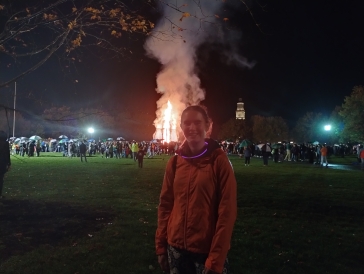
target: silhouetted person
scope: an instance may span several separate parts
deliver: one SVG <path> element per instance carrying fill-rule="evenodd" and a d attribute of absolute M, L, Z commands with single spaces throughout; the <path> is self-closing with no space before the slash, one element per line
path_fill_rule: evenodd
<path fill-rule="evenodd" d="M 85 143 L 84 145 L 84 141 L 83 143 L 82 141 L 79 147 L 80 153 L 81 162 L 83 162 L 83 157 L 85 158 L 85 162 L 87 162 L 86 154 L 87 148 Z"/>
<path fill-rule="evenodd" d="M 7 140 L 6 142 L 7 136 L 7 135 L 4 131 L 0 131 L 0 200 L 2 197 L 2 191 L 4 180 L 4 176 L 7 171 L 9 171 L 11 164 L 10 157 L 10 153 L 9 144 Z"/>
<path fill-rule="evenodd" d="M 139 147 L 139 150 L 137 154 L 138 165 L 141 169 L 143 166 L 143 161 L 145 153 L 144 149 L 143 147 Z"/>
<path fill-rule="evenodd" d="M 28 152 L 28 156 L 31 157 L 35 156 L 34 155 L 34 151 L 35 145 L 34 141 L 31 141 L 29 144 Z"/>

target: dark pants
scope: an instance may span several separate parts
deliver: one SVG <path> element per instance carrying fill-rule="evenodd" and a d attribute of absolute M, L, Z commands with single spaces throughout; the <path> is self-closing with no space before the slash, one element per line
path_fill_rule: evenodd
<path fill-rule="evenodd" d="M 279 154 L 274 154 L 274 162 L 278 163 L 276 162 L 278 162 Z"/>
<path fill-rule="evenodd" d="M 314 154 L 313 153 L 309 153 L 309 163 L 313 164 L 314 162 Z"/>
<path fill-rule="evenodd" d="M 204 254 L 194 253 L 184 250 L 178 249 L 168 245 L 167 249 L 169 262 L 170 266 L 170 269 L 173 269 L 175 274 L 202 274 L 205 267 L 205 262 L 209 254 Z M 221 273 L 227 274 L 229 273 L 228 268 L 229 266 L 227 257 L 224 264 L 223 272 Z"/>
<path fill-rule="evenodd" d="M 83 162 L 83 156 L 85 158 L 85 162 L 87 162 L 86 153 L 80 153 L 81 162 Z"/>
<path fill-rule="evenodd" d="M 263 163 L 264 165 L 268 165 L 268 153 L 267 152 L 263 152 Z"/>
<path fill-rule="evenodd" d="M 245 157 L 245 164 L 250 164 L 250 157 Z"/>
<path fill-rule="evenodd" d="M 141 169 L 143 166 L 143 157 L 142 159 L 138 158 L 138 165 Z"/>

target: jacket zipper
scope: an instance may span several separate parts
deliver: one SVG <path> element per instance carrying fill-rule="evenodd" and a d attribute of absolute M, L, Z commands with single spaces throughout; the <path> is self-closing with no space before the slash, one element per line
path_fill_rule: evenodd
<path fill-rule="evenodd" d="M 189 166 L 189 176 L 188 180 L 187 195 L 186 207 L 185 220 L 184 238 L 184 245 L 186 251 L 187 249 L 187 241 L 186 237 L 187 225 L 187 221 L 189 205 L 189 197 L 190 187 L 191 171 L 191 166 Z"/>

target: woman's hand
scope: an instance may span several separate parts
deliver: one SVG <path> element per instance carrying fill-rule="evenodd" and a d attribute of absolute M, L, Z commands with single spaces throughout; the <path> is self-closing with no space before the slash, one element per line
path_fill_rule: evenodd
<path fill-rule="evenodd" d="M 169 273 L 170 271 L 168 260 L 168 258 L 167 254 L 162 254 L 164 255 L 158 255 L 158 262 L 162 270 L 163 271 Z"/>

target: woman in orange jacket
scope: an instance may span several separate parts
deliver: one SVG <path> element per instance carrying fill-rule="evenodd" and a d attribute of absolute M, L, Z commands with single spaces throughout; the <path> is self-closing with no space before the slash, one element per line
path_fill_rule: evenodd
<path fill-rule="evenodd" d="M 177 274 L 198 273 L 210 274 L 223 273 L 228 273 L 227 253 L 230 247 L 230 241 L 237 213 L 236 186 L 236 179 L 230 161 L 216 142 L 210 139 L 206 139 L 206 135 L 210 128 L 211 123 L 205 110 L 199 106 L 190 106 L 183 111 L 180 125 L 186 140 L 182 145 L 175 156 L 170 159 L 167 165 L 160 197 L 160 203 L 158 209 L 158 226 L 155 239 L 158 261 L 163 271 Z"/>

